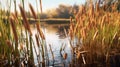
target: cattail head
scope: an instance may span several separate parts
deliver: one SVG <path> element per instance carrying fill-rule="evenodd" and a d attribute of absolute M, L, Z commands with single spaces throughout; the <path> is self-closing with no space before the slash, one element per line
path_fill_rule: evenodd
<path fill-rule="evenodd" d="M 12 48 L 12 44 L 11 44 L 10 40 L 6 40 L 6 44 L 11 48 Z"/>
<path fill-rule="evenodd" d="M 114 3 L 111 5 L 112 11 L 114 11 L 118 8 L 117 7 L 116 5 L 118 4 Z"/>
<path fill-rule="evenodd" d="M 30 9 L 32 14 L 35 19 L 37 19 L 37 16 L 31 4 L 29 4 Z"/>
<path fill-rule="evenodd" d="M 96 3 L 96 12 L 100 11 L 99 10 L 99 3 Z"/>
<path fill-rule="evenodd" d="M 42 0 L 40 0 L 40 4 L 41 14 L 42 12 Z"/>
<path fill-rule="evenodd" d="M 79 13 L 82 14 L 83 14 L 84 10 L 85 10 L 83 5 L 81 6 L 80 6 L 79 10 L 80 8 Z"/>
<path fill-rule="evenodd" d="M 63 57 L 66 61 L 67 57 L 67 53 L 64 53 L 63 56 Z"/>
<path fill-rule="evenodd" d="M 89 9 L 89 16 L 92 16 L 94 12 L 94 6 L 91 2 Z"/>
<path fill-rule="evenodd" d="M 23 6 L 19 6 L 20 10 L 23 20 L 23 23 L 25 28 L 25 30 L 26 28 L 32 37 L 32 34 L 29 23 L 26 16 L 25 11 L 22 7 Z"/>
<path fill-rule="evenodd" d="M 14 21 L 12 17 L 10 17 L 10 22 L 12 29 L 14 36 L 16 43 L 18 42 L 18 38 L 15 25 Z"/>

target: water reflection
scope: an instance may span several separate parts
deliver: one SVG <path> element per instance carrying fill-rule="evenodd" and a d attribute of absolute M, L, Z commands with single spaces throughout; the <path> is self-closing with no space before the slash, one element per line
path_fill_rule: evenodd
<path fill-rule="evenodd" d="M 66 45 L 65 50 L 66 53 L 68 54 L 67 63 L 70 62 L 70 57 L 71 59 L 70 54 L 70 50 L 69 46 L 68 37 L 65 36 L 65 31 L 68 31 L 69 26 L 68 28 L 69 24 L 41 24 L 42 28 L 46 38 L 47 48 L 48 48 L 48 52 L 50 63 L 51 66 L 52 64 L 52 59 L 49 47 L 48 45 L 50 44 L 52 48 L 53 54 L 54 52 L 55 60 L 55 65 L 59 65 L 59 67 L 61 63 L 62 65 L 63 61 L 61 58 L 60 53 L 60 49 L 63 43 L 63 45 Z M 35 27 L 34 29 L 33 27 L 33 33 L 36 33 L 37 32 Z M 37 60 L 36 57 L 34 57 L 35 59 L 36 61 Z M 36 63 L 37 61 L 34 62 Z"/>

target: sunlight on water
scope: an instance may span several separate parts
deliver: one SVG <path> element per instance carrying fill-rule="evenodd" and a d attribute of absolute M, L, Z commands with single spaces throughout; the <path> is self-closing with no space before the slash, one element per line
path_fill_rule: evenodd
<path fill-rule="evenodd" d="M 69 63 L 71 58 L 70 53 L 70 48 L 69 44 L 68 37 L 65 37 L 64 33 L 63 35 L 64 31 L 59 29 L 60 27 L 59 25 L 44 25 L 46 26 L 42 27 L 42 29 L 46 39 L 47 48 L 48 50 L 49 59 L 51 62 L 50 63 L 51 65 L 52 60 L 50 51 L 49 44 L 51 45 L 53 53 L 54 53 L 55 59 L 55 64 L 59 64 L 63 62 L 63 60 L 61 58 L 60 53 L 60 49 L 62 45 L 65 45 L 65 52 L 68 53 L 67 63 Z M 34 37 L 37 32 L 36 28 L 32 28 L 33 38 L 33 40 L 35 40 L 35 37 Z M 35 63 L 37 63 L 37 59 L 34 48 L 33 47 L 34 57 Z M 38 50 L 39 50 L 37 47 L 36 42 L 35 45 L 35 46 L 37 50 L 37 54 L 38 54 Z M 62 27 L 60 28 L 64 28 L 64 26 L 60 26 Z M 69 25 L 64 25 L 67 26 Z M 34 41 L 34 43 L 35 42 L 37 41 Z"/>

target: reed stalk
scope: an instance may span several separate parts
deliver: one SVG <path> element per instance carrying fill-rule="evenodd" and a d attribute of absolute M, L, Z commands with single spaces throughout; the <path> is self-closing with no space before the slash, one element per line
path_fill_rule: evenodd
<path fill-rule="evenodd" d="M 23 6 L 19 6 L 20 10 L 23 20 L 23 24 L 26 30 L 28 30 L 29 33 L 32 37 L 32 34 L 29 23 L 26 16 L 25 11 L 22 7 Z"/>
<path fill-rule="evenodd" d="M 51 45 L 49 44 L 50 51 L 52 55 L 53 62 L 52 66 L 54 66 L 55 58 L 54 57 L 54 53 L 53 53 Z"/>
<path fill-rule="evenodd" d="M 92 3 L 91 2 L 89 6 L 81 6 L 81 7 L 75 16 L 76 21 L 72 24 L 70 24 L 69 36 L 74 38 L 71 38 L 71 41 L 74 41 L 75 38 L 74 37 L 78 38 L 78 40 L 76 46 L 79 44 L 81 44 L 79 40 L 82 40 L 82 47 L 77 47 L 76 49 L 82 48 L 81 49 L 77 51 L 79 52 L 83 50 L 88 51 L 89 51 L 86 56 L 86 57 L 90 59 L 87 59 L 87 62 L 92 63 L 94 63 L 94 61 L 98 61 L 99 63 L 103 61 L 98 60 L 100 59 L 100 57 L 107 59 L 107 60 L 110 59 L 110 55 L 113 50 L 117 50 L 119 51 L 116 47 L 115 43 L 116 44 L 118 44 L 118 38 L 119 36 L 120 38 L 120 34 L 118 37 L 119 28 L 118 23 L 116 22 L 120 21 L 118 19 L 119 17 L 115 14 L 118 14 L 119 16 L 120 13 L 117 12 L 115 6 L 116 6 L 115 4 L 111 5 L 112 6 L 107 9 L 110 9 L 111 7 L 112 11 L 105 11 L 106 8 L 104 9 L 101 8 L 105 6 L 100 6 L 100 2 L 96 3 L 96 5 L 92 5 L 94 4 Z M 78 59 L 80 58 L 80 54 L 75 54 Z M 74 63 L 76 63 L 80 61 L 80 60 L 76 62 Z M 87 8 L 82 8 L 85 7 Z M 76 51 L 75 49 L 74 52 Z M 108 63 L 110 62 L 105 62 Z"/>

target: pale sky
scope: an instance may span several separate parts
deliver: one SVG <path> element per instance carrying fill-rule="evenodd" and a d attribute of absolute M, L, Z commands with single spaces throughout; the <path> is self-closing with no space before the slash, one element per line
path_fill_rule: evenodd
<path fill-rule="evenodd" d="M 85 0 L 42 0 L 42 5 L 43 11 L 47 11 L 45 10 L 58 7 L 58 5 L 63 4 L 68 5 L 72 5 L 76 4 L 80 5 L 85 3 Z M 32 4 L 32 6 L 33 6 L 35 10 L 37 10 L 36 6 L 39 8 L 40 8 L 39 5 L 39 0 L 28 0 L 24 0 L 25 2 L 25 8 L 27 12 L 29 10 L 28 5 L 28 3 Z M 0 1 L 1 4 L 0 7 L 4 8 L 2 9 L 7 9 L 10 7 L 7 8 L 7 6 L 10 6 L 10 1 L 10 0 L 1 0 Z M 14 5 L 13 0 L 11 0 L 12 1 L 11 3 L 11 11 L 14 11 Z M 22 0 L 16 0 L 17 2 L 17 10 L 19 10 L 18 5 L 20 5 Z M 36 5 L 36 2 L 37 1 L 38 5 Z"/>

